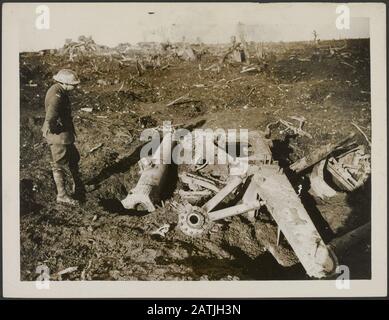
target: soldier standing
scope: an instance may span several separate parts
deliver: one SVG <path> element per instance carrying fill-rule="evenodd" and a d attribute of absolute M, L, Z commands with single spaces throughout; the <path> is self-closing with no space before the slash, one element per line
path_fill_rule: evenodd
<path fill-rule="evenodd" d="M 52 159 L 51 165 L 54 179 L 57 190 L 57 202 L 72 205 L 76 205 L 78 202 L 68 195 L 65 185 L 65 180 L 67 170 L 69 170 L 73 181 L 72 191 L 74 196 L 83 196 L 85 192 L 84 186 L 80 178 L 79 168 L 78 163 L 80 159 L 80 155 L 75 145 L 75 129 L 73 123 L 71 112 L 71 107 L 68 92 L 74 89 L 80 82 L 75 72 L 68 69 L 61 69 L 53 78 L 57 83 L 51 86 L 47 92 L 45 99 L 45 107 L 46 115 L 43 127 L 42 126 L 43 135 L 46 139 L 50 148 Z"/>

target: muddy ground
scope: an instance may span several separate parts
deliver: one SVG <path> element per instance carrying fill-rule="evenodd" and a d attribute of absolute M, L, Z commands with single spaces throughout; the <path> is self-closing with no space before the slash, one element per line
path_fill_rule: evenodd
<path fill-rule="evenodd" d="M 75 271 L 62 275 L 62 280 L 242 280 L 308 279 L 302 266 L 295 262 L 292 253 L 289 267 L 281 267 L 266 249 L 264 243 L 274 240 L 274 224 L 270 221 L 257 221 L 260 227 L 253 226 L 242 217 L 234 217 L 222 223 L 219 232 L 214 232 L 197 239 L 188 238 L 177 229 L 177 214 L 170 203 L 179 197 L 175 194 L 165 201 L 165 206 L 150 214 L 139 214 L 122 209 L 120 202 L 135 185 L 139 177 L 139 136 L 144 128 L 160 125 L 164 119 L 183 125 L 199 123 L 205 128 L 242 128 L 263 130 L 268 122 L 295 115 L 307 118 L 305 128 L 314 138 L 300 137 L 289 139 L 278 133 L 274 135 L 274 156 L 284 167 L 316 147 L 346 136 L 355 130 L 349 123 L 355 122 L 371 137 L 369 40 L 349 40 L 345 50 L 349 55 L 329 55 L 325 52 L 318 55 L 311 43 L 273 44 L 265 64 L 261 63 L 261 72 L 240 74 L 242 63 L 226 62 L 220 72 L 205 69 L 219 59 L 214 55 L 206 54 L 197 62 L 172 60 L 166 68 L 147 69 L 140 77 L 134 64 L 123 64 L 107 56 L 77 56 L 72 63 L 65 57 L 52 52 L 20 53 L 20 190 L 21 280 L 36 280 L 36 266 L 44 264 L 49 267 L 53 279 L 58 279 L 57 272 L 70 267 L 78 267 Z M 97 185 L 97 189 L 87 194 L 86 202 L 75 208 L 69 208 L 55 203 L 56 192 L 50 168 L 50 153 L 40 131 L 44 118 L 44 99 L 46 91 L 53 84 L 52 75 L 62 68 L 73 68 L 81 77 L 81 87 L 71 93 L 74 120 L 77 132 L 77 146 L 82 157 L 80 164 L 84 180 Z M 370 183 L 352 193 L 338 192 L 337 196 L 325 202 L 315 201 L 304 188 L 301 199 L 326 242 L 370 220 Z M 338 259 L 349 267 L 352 278 L 370 278 L 370 240 L 352 248 Z M 169 107 L 165 104 L 187 93 L 195 102 Z M 165 237 L 153 236 L 150 232 L 167 222 L 171 226 Z M 301 182 L 301 178 L 287 172 L 295 187 Z M 334 41 L 322 44 L 335 47 L 343 46 L 343 42 Z M 85 112 L 80 108 L 93 108 L 93 112 Z M 359 143 L 365 143 L 364 138 L 358 135 Z M 101 148 L 89 152 L 101 143 Z"/>

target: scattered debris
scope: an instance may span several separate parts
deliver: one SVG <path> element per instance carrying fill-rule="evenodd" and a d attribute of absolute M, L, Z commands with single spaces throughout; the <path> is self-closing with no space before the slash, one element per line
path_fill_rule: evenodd
<path fill-rule="evenodd" d="M 246 57 L 245 52 L 243 49 L 238 49 L 237 47 L 232 53 L 232 59 L 236 62 L 244 62 L 246 61 Z"/>
<path fill-rule="evenodd" d="M 61 281 L 64 274 L 68 274 L 78 270 L 78 267 L 76 266 L 74 267 L 70 267 L 65 269 L 58 272 L 57 272 L 56 276 L 57 276 L 59 281 Z"/>
<path fill-rule="evenodd" d="M 350 123 L 363 135 L 367 142 L 369 146 L 370 147 L 371 147 L 371 143 L 367 136 L 358 125 L 352 122 Z"/>
<path fill-rule="evenodd" d="M 361 145 L 347 152 L 335 157 L 329 157 L 327 165 L 327 169 L 332 175 L 335 183 L 343 190 L 351 192 L 361 186 L 366 182 L 369 177 L 371 172 L 370 165 L 370 154 L 366 154 L 364 146 Z"/>
<path fill-rule="evenodd" d="M 298 160 L 289 166 L 290 169 L 298 173 L 310 167 L 325 158 L 329 155 L 340 146 L 344 145 L 350 141 L 356 134 L 351 134 L 344 139 L 335 143 L 330 143 L 317 149 L 309 154 L 309 155 L 302 158 Z"/>
<path fill-rule="evenodd" d="M 205 198 L 207 198 L 213 194 L 212 191 L 207 189 L 195 191 L 187 191 L 180 189 L 178 192 L 178 193 L 183 200 L 187 201 L 192 204 L 195 204 L 199 202 Z"/>
<path fill-rule="evenodd" d="M 88 280 L 90 280 L 87 276 L 86 274 L 91 267 L 92 263 L 92 262 L 91 258 L 88 262 L 87 266 L 82 270 L 80 279 L 83 281 Z"/>
<path fill-rule="evenodd" d="M 219 64 L 213 64 L 208 67 L 203 70 L 205 71 L 211 71 L 219 73 L 221 69 L 221 68 Z"/>
<path fill-rule="evenodd" d="M 363 145 L 359 145 L 355 146 L 355 143 L 347 144 L 354 135 L 353 133 L 345 139 L 335 144 L 329 144 L 318 149 L 311 153 L 307 156 L 297 161 L 290 166 L 291 169 L 298 173 L 314 165 L 309 177 L 311 182 L 311 193 L 321 199 L 329 198 L 336 195 L 336 191 L 325 182 L 324 175 L 325 171 L 329 173 L 332 177 L 333 182 L 342 190 L 350 192 L 364 185 L 371 173 L 370 154 L 367 154 Z"/>
<path fill-rule="evenodd" d="M 177 56 L 186 61 L 195 61 L 197 60 L 197 56 L 193 49 L 191 47 L 187 47 L 177 52 Z"/>
<path fill-rule="evenodd" d="M 356 67 L 344 61 L 341 61 L 341 63 L 352 68 L 352 69 L 356 69 Z"/>
<path fill-rule="evenodd" d="M 80 55 L 85 55 L 93 53 L 103 53 L 108 51 L 108 47 L 97 45 L 91 37 L 80 36 L 77 41 L 72 41 L 72 39 L 66 39 L 64 46 L 58 51 L 62 55 L 69 55 L 69 60 L 73 62 L 74 58 Z"/>
<path fill-rule="evenodd" d="M 105 86 L 109 84 L 109 82 L 105 80 L 101 79 L 99 79 L 98 81 L 97 79 L 97 84 L 100 85 L 101 85 Z"/>
<path fill-rule="evenodd" d="M 291 133 L 295 135 L 305 136 L 311 139 L 312 139 L 312 135 L 308 133 L 302 129 L 305 123 L 305 118 L 303 117 L 291 116 L 289 118 L 296 120 L 299 122 L 298 127 L 287 121 L 282 119 L 277 120 L 279 121 L 272 122 L 267 125 L 265 130 L 265 134 L 267 138 L 270 138 L 271 134 L 271 130 L 281 124 L 286 127 L 285 129 L 280 132 L 283 133 Z"/>
<path fill-rule="evenodd" d="M 89 150 L 89 153 L 92 153 L 103 146 L 103 143 L 99 143 L 98 145 L 94 147 Z"/>
<path fill-rule="evenodd" d="M 93 108 L 91 107 L 87 107 L 89 108 L 82 108 L 79 110 L 86 112 L 92 112 L 93 110 Z"/>
<path fill-rule="evenodd" d="M 172 66 L 169 64 L 166 65 L 161 67 L 161 68 L 159 69 L 164 70 L 168 68 Z"/>
<path fill-rule="evenodd" d="M 226 81 L 226 84 L 228 84 L 242 79 L 242 77 L 237 77 L 239 78 L 236 78 Z"/>
<path fill-rule="evenodd" d="M 236 37 L 234 36 L 233 35 L 231 45 L 225 52 L 221 57 L 219 60 L 219 66 L 221 66 L 226 60 L 228 58 L 235 62 L 241 63 L 246 61 L 247 51 L 246 51 L 241 47 L 241 43 L 236 41 Z"/>
<path fill-rule="evenodd" d="M 198 191 L 199 187 L 205 188 L 215 192 L 219 192 L 219 189 L 212 180 L 204 178 L 205 177 L 198 176 L 188 173 L 184 173 L 179 175 L 180 180 L 184 183 L 188 185 L 190 189 L 194 191 Z"/>
<path fill-rule="evenodd" d="M 68 268 L 67 268 L 58 272 L 57 271 L 57 275 L 62 275 L 76 271 L 79 268 L 77 267 L 70 267 Z"/>
<path fill-rule="evenodd" d="M 32 82 L 32 80 L 28 80 L 30 81 L 26 84 L 26 86 L 31 87 L 36 87 L 39 85 L 37 84 Z"/>
<path fill-rule="evenodd" d="M 186 100 L 184 101 L 186 102 L 181 101 L 188 98 L 189 96 L 189 94 L 187 94 L 185 95 L 180 97 L 167 104 L 166 107 L 169 107 L 174 105 L 183 103 L 187 102 L 191 102 Z"/>
<path fill-rule="evenodd" d="M 260 72 L 260 69 L 258 67 L 250 66 L 244 66 L 241 71 L 240 73 L 255 73 Z"/>
<path fill-rule="evenodd" d="M 250 97 L 253 92 L 255 91 L 255 87 L 251 88 L 247 96 L 248 97 Z"/>
<path fill-rule="evenodd" d="M 305 136 L 311 139 L 312 139 L 312 135 L 303 130 L 302 128 L 305 122 L 305 118 L 301 117 L 290 117 L 300 122 L 298 127 L 293 126 L 290 122 L 280 119 L 280 123 L 284 125 L 285 126 L 287 131 L 291 131 L 294 135 L 295 134 L 302 136 Z"/>
<path fill-rule="evenodd" d="M 158 235 L 162 237 L 165 237 L 166 233 L 170 230 L 170 224 L 165 224 L 155 230 L 151 232 L 151 235 Z"/>

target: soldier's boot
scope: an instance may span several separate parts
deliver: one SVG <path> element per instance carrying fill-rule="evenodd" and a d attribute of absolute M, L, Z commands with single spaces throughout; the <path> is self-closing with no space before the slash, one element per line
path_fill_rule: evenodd
<path fill-rule="evenodd" d="M 64 172 L 61 170 L 53 170 L 53 175 L 54 179 L 57 189 L 57 200 L 56 198 L 57 203 L 61 203 L 71 205 L 77 205 L 77 201 L 76 201 L 69 196 L 66 191 L 65 184 L 65 179 Z"/>
<path fill-rule="evenodd" d="M 83 199 L 85 196 L 85 191 L 86 193 L 85 187 L 81 179 L 80 174 L 78 170 L 71 170 L 72 180 L 72 196 L 75 198 L 79 199 Z"/>
<path fill-rule="evenodd" d="M 81 178 L 81 175 L 79 171 L 78 167 L 70 169 L 73 181 L 72 190 L 73 194 L 76 195 L 79 193 L 83 195 L 86 193 L 96 190 L 97 186 L 93 184 L 88 183 L 84 183 Z"/>
<path fill-rule="evenodd" d="M 72 186 L 72 197 L 78 200 L 85 201 L 85 194 L 89 192 L 93 191 L 97 188 L 96 187 L 95 185 L 88 184 L 84 184 L 81 178 L 81 176 L 78 170 L 79 169 L 73 169 L 72 171 L 71 169 L 72 181 L 73 181 Z"/>

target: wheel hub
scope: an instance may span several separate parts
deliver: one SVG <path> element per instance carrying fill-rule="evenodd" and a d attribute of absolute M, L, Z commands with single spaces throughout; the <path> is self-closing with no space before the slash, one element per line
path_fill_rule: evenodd
<path fill-rule="evenodd" d="M 205 212 L 201 208 L 189 205 L 188 205 L 179 213 L 178 220 L 178 226 L 183 233 L 189 236 L 194 237 L 199 236 L 208 230 L 210 226 L 210 222 Z"/>

